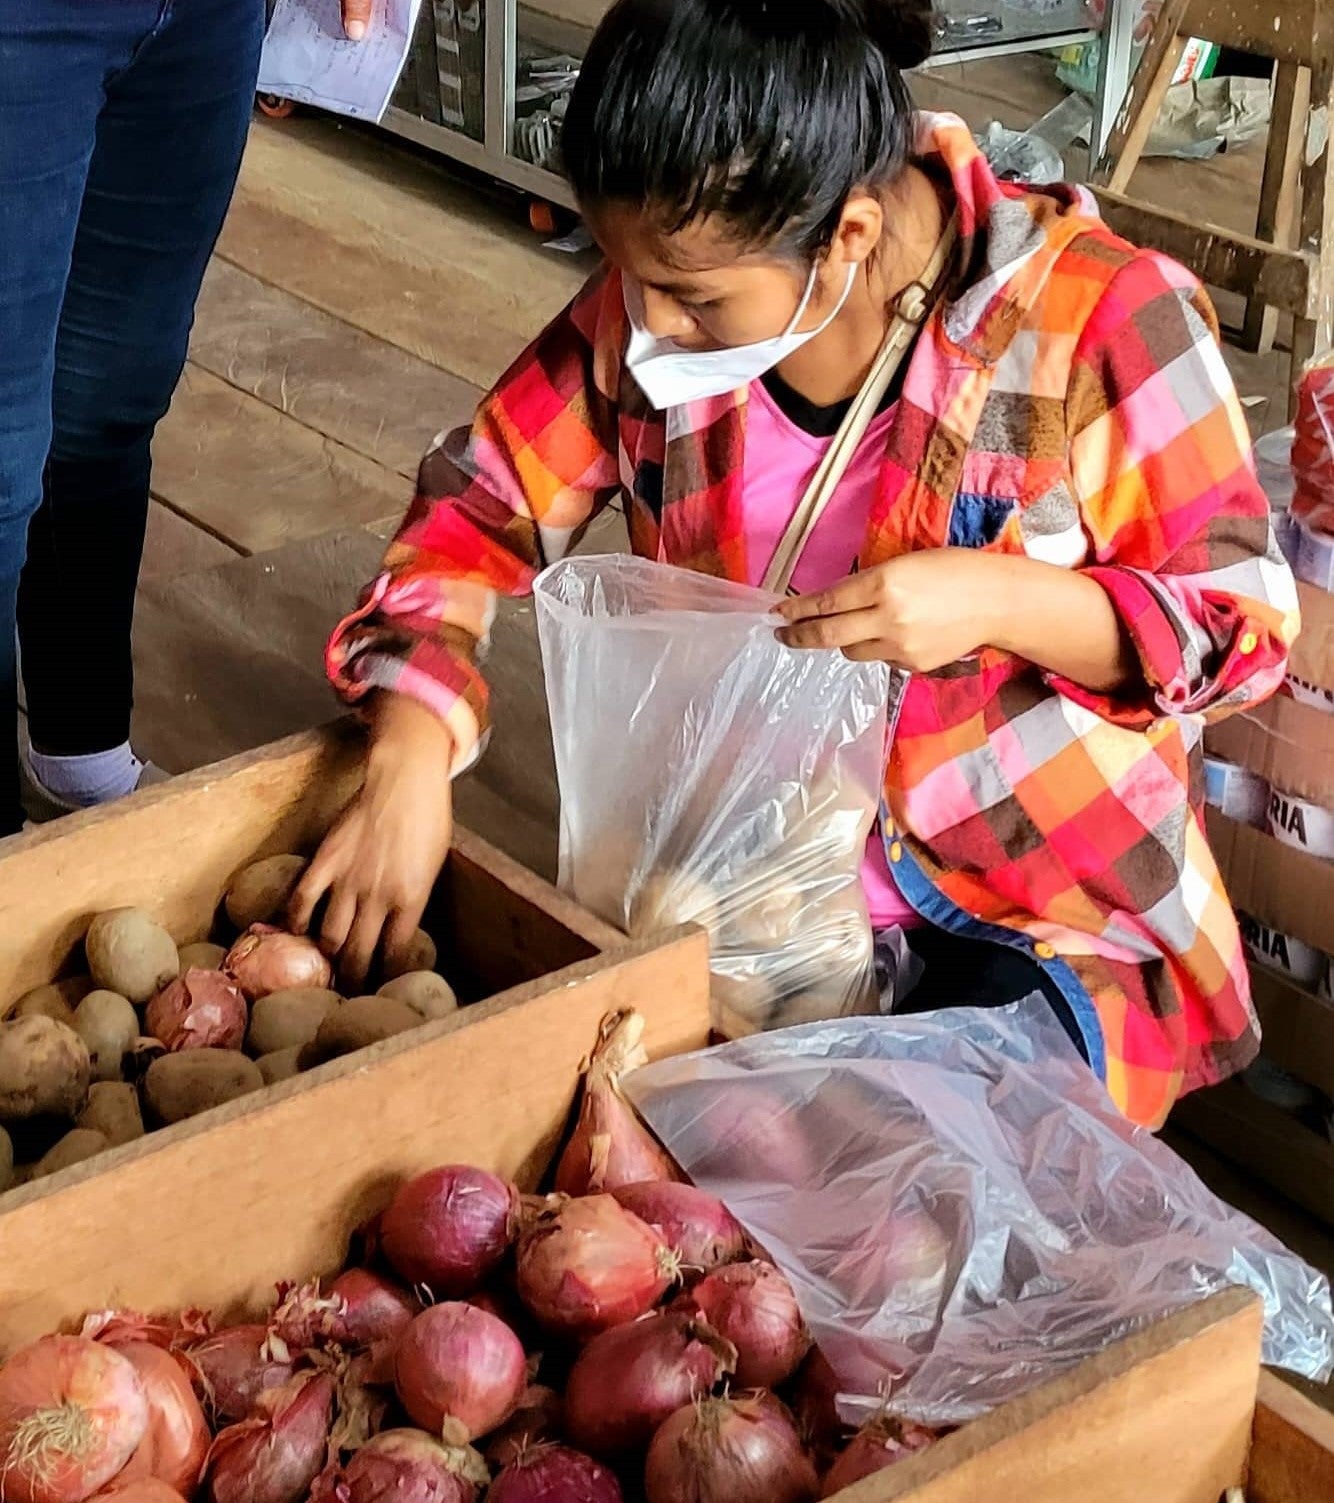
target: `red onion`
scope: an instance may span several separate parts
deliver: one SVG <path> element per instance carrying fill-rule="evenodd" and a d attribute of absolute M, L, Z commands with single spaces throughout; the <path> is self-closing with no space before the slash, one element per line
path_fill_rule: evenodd
<path fill-rule="evenodd" d="M 226 956 L 223 968 L 239 985 L 248 1000 L 253 1001 L 277 991 L 302 988 L 329 989 L 333 978 L 332 967 L 315 942 L 303 936 L 295 936 L 267 924 L 254 924 L 236 942 Z"/>
<path fill-rule="evenodd" d="M 208 1047 L 240 1049 L 244 1042 L 249 1013 L 245 998 L 237 984 L 218 971 L 190 969 L 156 994 L 148 1004 L 144 1016 L 146 1033 L 162 1042 L 172 1052 L 193 1048 Z"/>
<path fill-rule="evenodd" d="M 736 1350 L 704 1325 L 683 1314 L 668 1312 L 605 1331 L 590 1341 L 571 1369 L 565 1392 L 566 1429 L 573 1443 L 597 1456 L 612 1457 L 645 1448 L 660 1424 L 682 1406 L 711 1392 L 717 1383 L 735 1370 Z"/>
<path fill-rule="evenodd" d="M 812 1344 L 790 1283 L 778 1269 L 766 1262 L 732 1264 L 714 1271 L 694 1286 L 683 1302 L 698 1310 L 713 1328 L 737 1348 L 736 1381 L 741 1388 L 775 1388 L 793 1374 Z"/>
<path fill-rule="evenodd" d="M 672 1159 L 654 1138 L 621 1093 L 620 1076 L 649 1060 L 641 1042 L 645 1022 L 640 1014 L 630 1009 L 605 1016 L 593 1052 L 584 1067 L 585 1079 L 577 1123 L 557 1167 L 555 1183 L 556 1192 L 576 1196 L 612 1191 L 622 1186 L 653 1180 L 676 1180 L 681 1177 Z"/>
<path fill-rule="evenodd" d="M 197 1371 L 206 1402 L 217 1417 L 225 1421 L 239 1421 L 250 1416 L 265 1393 L 291 1381 L 295 1370 L 288 1356 L 273 1353 L 268 1328 L 262 1325 L 243 1325 L 223 1329 L 188 1347 L 187 1354 Z"/>
<path fill-rule="evenodd" d="M 399 1337 L 422 1307 L 415 1296 L 394 1282 L 372 1271 L 353 1268 L 339 1275 L 329 1286 L 328 1295 L 336 1304 L 328 1329 L 329 1338 L 343 1346 L 366 1347 L 376 1342 Z"/>
<path fill-rule="evenodd" d="M 302 1285 L 278 1285 L 279 1301 L 269 1321 L 271 1355 L 280 1343 L 289 1352 L 323 1348 L 330 1343 L 358 1350 L 398 1337 L 421 1308 L 421 1301 L 393 1281 L 367 1269 L 353 1268 L 339 1275 L 324 1293 L 318 1279 Z"/>
<path fill-rule="evenodd" d="M 144 1437 L 116 1480 L 120 1482 L 156 1480 L 165 1483 L 187 1498 L 194 1498 L 210 1447 L 211 1435 L 183 1360 L 145 1339 L 131 1339 L 108 1343 L 134 1366 L 147 1398 L 149 1418 Z"/>
<path fill-rule="evenodd" d="M 805 1452 L 786 1408 L 770 1394 L 759 1393 L 738 1398 L 706 1399 L 678 1410 L 660 1427 L 649 1448 L 645 1472 L 646 1503 L 810 1503 L 817 1497 L 819 1482 L 811 1459 Z"/>
<path fill-rule="evenodd" d="M 450 1164 L 417 1176 L 401 1186 L 382 1217 L 380 1235 L 383 1253 L 397 1274 L 411 1285 L 426 1284 L 438 1297 L 454 1298 L 473 1292 L 497 1266 L 514 1240 L 518 1225 L 519 1199 L 514 1186 L 485 1170 Z"/>
<path fill-rule="evenodd" d="M 333 1487 L 314 1491 L 311 1499 L 336 1499 L 338 1503 L 443 1503 L 474 1503 L 490 1478 L 483 1459 L 472 1448 L 447 1445 L 422 1431 L 404 1428 L 383 1432 L 358 1450 L 342 1469 Z"/>
<path fill-rule="evenodd" d="M 483 1454 L 492 1467 L 503 1468 L 531 1445 L 556 1438 L 562 1430 L 564 1408 L 562 1399 L 555 1389 L 544 1385 L 530 1384 L 525 1390 L 515 1411 L 489 1438 Z"/>
<path fill-rule="evenodd" d="M 613 1192 L 618 1202 L 650 1226 L 679 1257 L 683 1267 L 710 1271 L 714 1268 L 740 1259 L 746 1252 L 746 1234 L 743 1227 L 717 1198 L 693 1185 L 667 1181 L 648 1181 L 619 1188 Z"/>
<path fill-rule="evenodd" d="M 487 1503 L 622 1503 L 622 1491 L 614 1475 L 590 1457 L 561 1445 L 539 1444 L 526 1449 L 500 1472 L 487 1494 Z"/>
<path fill-rule="evenodd" d="M 839 1448 L 846 1429 L 837 1411 L 837 1395 L 841 1391 L 838 1377 L 819 1347 L 812 1347 L 796 1376 L 791 1392 L 790 1406 L 802 1441 L 818 1459 L 830 1460 Z"/>
<path fill-rule="evenodd" d="M 17 1351 L 0 1369 L 0 1494 L 6 1503 L 81 1503 L 118 1474 L 142 1441 L 149 1423 L 148 1401 L 134 1366 L 115 1350 L 80 1336 L 46 1336 Z"/>
<path fill-rule="evenodd" d="M 939 1438 L 936 1432 L 915 1422 L 883 1414 L 871 1420 L 861 1429 L 835 1461 L 826 1475 L 821 1498 L 829 1498 L 863 1478 L 878 1472 L 928 1448 Z"/>
<path fill-rule="evenodd" d="M 608 1194 L 570 1200 L 554 1197 L 521 1236 L 517 1260 L 517 1289 L 522 1300 L 548 1330 L 570 1336 L 589 1336 L 637 1318 L 655 1305 L 678 1275 L 678 1261 L 655 1232 Z"/>
<path fill-rule="evenodd" d="M 282 1388 L 267 1393 L 262 1400 L 262 1413 L 222 1430 L 214 1441 L 208 1457 L 207 1474 L 209 1503 L 301 1503 L 327 1460 L 335 1381 L 329 1373 L 303 1372 Z"/>
<path fill-rule="evenodd" d="M 515 1410 L 527 1385 L 527 1359 L 519 1339 L 500 1320 L 466 1303 L 449 1302 L 431 1307 L 416 1317 L 399 1339 L 394 1357 L 395 1387 L 405 1409 L 418 1426 L 459 1446 L 496 1428 Z"/>

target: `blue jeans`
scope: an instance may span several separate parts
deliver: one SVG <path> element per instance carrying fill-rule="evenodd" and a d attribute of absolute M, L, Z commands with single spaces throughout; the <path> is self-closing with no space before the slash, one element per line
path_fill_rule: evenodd
<path fill-rule="evenodd" d="M 253 101 L 264 14 L 263 0 L 9 0 L 0 7 L 0 836 L 20 828 L 17 763 L 15 625 L 21 640 L 31 739 L 42 752 L 68 756 L 106 749 L 128 738 L 132 696 L 131 623 L 148 506 L 151 437 L 181 374 L 199 285 L 233 191 Z"/>

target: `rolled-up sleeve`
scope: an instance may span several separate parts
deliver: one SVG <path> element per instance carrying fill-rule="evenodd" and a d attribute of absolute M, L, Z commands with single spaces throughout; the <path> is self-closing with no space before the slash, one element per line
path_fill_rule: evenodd
<path fill-rule="evenodd" d="M 1266 698 L 1280 686 L 1299 621 L 1295 584 L 1271 525 L 1267 499 L 1255 477 L 1246 422 L 1218 342 L 1215 314 L 1200 285 L 1183 269 L 1160 255 L 1140 253 L 1113 278 L 1080 338 L 1066 404 L 1071 480 L 1093 555 L 1085 571 L 1106 589 L 1142 667 L 1142 689 L 1119 696 L 1102 695 L 1062 679 L 1052 680 L 1061 692 L 1116 723 L 1140 727 L 1164 715 L 1213 718 Z"/>

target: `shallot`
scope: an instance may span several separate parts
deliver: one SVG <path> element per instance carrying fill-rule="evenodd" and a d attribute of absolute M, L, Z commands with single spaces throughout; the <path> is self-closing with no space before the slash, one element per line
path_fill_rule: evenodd
<path fill-rule="evenodd" d="M 328 1373 L 303 1372 L 283 1387 L 263 1395 L 261 1413 L 222 1430 L 212 1444 L 207 1465 L 209 1503 L 301 1503 L 327 1460 L 335 1381 Z"/>
<path fill-rule="evenodd" d="M 859 1480 L 882 1470 L 928 1448 L 939 1438 L 936 1432 L 913 1421 L 899 1419 L 888 1414 L 876 1416 L 862 1427 L 835 1461 L 826 1475 L 821 1497 L 830 1498 Z"/>
<path fill-rule="evenodd" d="M 615 1476 L 591 1457 L 561 1445 L 537 1444 L 525 1449 L 499 1473 L 487 1494 L 487 1503 L 621 1503 L 623 1495 Z"/>
<path fill-rule="evenodd" d="M 518 1225 L 519 1197 L 514 1186 L 485 1170 L 450 1164 L 419 1175 L 401 1185 L 382 1217 L 379 1230 L 383 1253 L 399 1276 L 411 1285 L 426 1284 L 438 1297 L 453 1298 L 472 1293 L 498 1265 L 514 1240 Z"/>
<path fill-rule="evenodd" d="M 658 1180 L 622 1186 L 612 1192 L 619 1203 L 649 1225 L 678 1256 L 683 1267 L 707 1271 L 742 1258 L 746 1250 L 746 1233 L 740 1223 L 716 1197 L 691 1184 Z"/>
<path fill-rule="evenodd" d="M 223 969 L 238 983 L 248 1000 L 253 1001 L 276 991 L 307 988 L 328 989 L 333 979 L 332 967 L 315 942 L 307 937 L 292 935 L 267 924 L 254 924 L 237 940 L 226 956 Z"/>
<path fill-rule="evenodd" d="M 462 1302 L 448 1302 L 430 1307 L 414 1318 L 397 1343 L 394 1358 L 395 1387 L 403 1406 L 416 1424 L 452 1444 L 463 1444 L 496 1428 L 515 1410 L 528 1383 L 526 1355 L 517 1337 L 497 1318 Z"/>
<path fill-rule="evenodd" d="M 148 1004 L 144 1016 L 146 1032 L 174 1052 L 186 1049 L 207 1047 L 240 1049 L 244 1042 L 249 1015 L 245 997 L 237 984 L 218 971 L 191 969 L 159 991 Z"/>
<path fill-rule="evenodd" d="M 681 1176 L 670 1156 L 653 1137 L 621 1093 L 620 1076 L 649 1060 L 641 1042 L 645 1024 L 641 1015 L 630 1009 L 603 1018 L 597 1042 L 584 1068 L 585 1076 L 577 1123 L 556 1169 L 555 1188 L 560 1193 L 577 1196 L 612 1191 L 626 1185 L 652 1180 L 678 1180 Z"/>
<path fill-rule="evenodd" d="M 422 1503 L 473 1503 L 489 1479 L 488 1469 L 477 1452 L 467 1447 L 446 1445 L 423 1431 L 405 1428 L 386 1431 L 366 1442 L 340 1471 L 332 1487 L 315 1489 L 312 1499 L 336 1499 L 338 1503 Z"/>
<path fill-rule="evenodd" d="M 736 1369 L 736 1349 L 687 1315 L 672 1312 L 651 1316 L 604 1332 L 589 1341 L 570 1372 L 565 1395 L 566 1428 L 573 1444 L 598 1456 L 613 1457 L 646 1447 L 659 1425 L 680 1407 L 711 1392 L 717 1383 Z"/>
<path fill-rule="evenodd" d="M 812 1503 L 820 1487 L 813 1463 L 804 1450 L 787 1409 L 769 1393 L 758 1393 L 737 1398 L 706 1398 L 676 1411 L 658 1430 L 649 1448 L 645 1471 L 646 1503 Z"/>
<path fill-rule="evenodd" d="M 659 1236 L 634 1214 L 622 1208 L 612 1195 L 596 1195 L 578 1199 L 552 1198 L 521 1236 L 518 1250 L 516 1279 L 519 1295 L 545 1327 L 558 1334 L 586 1337 L 637 1318 L 654 1306 L 678 1276 L 679 1261 Z"/>
<path fill-rule="evenodd" d="M 135 1367 L 118 1352 L 84 1337 L 53 1335 L 42 1338 L 19 1350 L 0 1369 L 0 1476 L 5 1503 L 81 1503 L 118 1474 L 144 1438 L 149 1422 L 149 1403 Z"/>
<path fill-rule="evenodd" d="M 769 1263 L 753 1262 L 725 1266 L 707 1276 L 691 1290 L 684 1303 L 700 1312 L 717 1332 L 735 1345 L 738 1354 L 736 1380 L 742 1388 L 776 1388 L 793 1374 L 812 1344 L 790 1283 L 780 1271 Z"/>
<path fill-rule="evenodd" d="M 275 1353 L 267 1326 L 252 1324 L 225 1328 L 188 1347 L 187 1355 L 197 1371 L 206 1402 L 218 1418 L 228 1422 L 243 1420 L 252 1414 L 264 1394 L 291 1381 L 295 1368 L 286 1352 Z"/>
<path fill-rule="evenodd" d="M 182 1359 L 143 1336 L 112 1335 L 103 1339 L 133 1365 L 143 1386 L 148 1406 L 148 1424 L 143 1439 L 116 1479 L 120 1482 L 156 1480 L 165 1483 L 188 1499 L 195 1495 L 212 1440 L 210 1432 Z"/>

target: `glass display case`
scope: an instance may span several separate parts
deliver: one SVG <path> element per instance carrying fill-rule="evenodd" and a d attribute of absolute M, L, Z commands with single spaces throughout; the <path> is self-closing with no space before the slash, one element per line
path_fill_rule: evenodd
<path fill-rule="evenodd" d="M 573 206 L 560 170 L 559 142 L 564 110 L 588 41 L 612 0 L 423 0 L 415 41 L 384 126 L 547 201 Z M 937 50 L 928 68 L 973 58 L 1061 48 L 1094 38 L 1086 0 L 940 0 Z M 1130 62 L 1130 16 L 1136 0 L 1111 0 L 1095 109 L 1095 136 L 1105 142 L 1128 82 Z"/>

